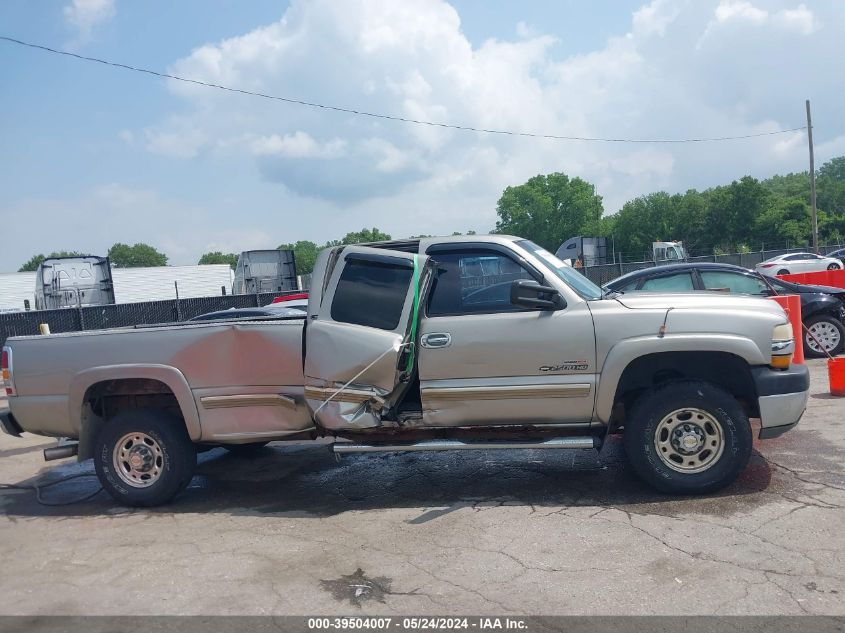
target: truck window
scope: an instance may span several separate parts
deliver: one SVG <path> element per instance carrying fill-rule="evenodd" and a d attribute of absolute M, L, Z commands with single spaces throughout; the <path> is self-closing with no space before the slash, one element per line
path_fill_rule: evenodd
<path fill-rule="evenodd" d="M 434 256 L 436 262 L 437 274 L 430 297 L 427 314 L 431 316 L 510 311 L 519 311 L 524 309 L 510 303 L 510 289 L 512 281 L 520 279 L 535 279 L 532 275 L 518 263 L 501 253 L 476 251 L 440 253 Z"/>
<path fill-rule="evenodd" d="M 353 260 L 348 260 L 337 284 L 331 308 L 331 317 L 334 321 L 359 325 L 387 330 L 395 330 L 399 322 L 413 274 L 412 268 L 393 266 L 384 263 Z"/>
<path fill-rule="evenodd" d="M 639 289 L 641 291 L 671 292 L 678 292 L 693 291 L 694 287 L 691 274 L 689 273 L 681 273 L 674 275 L 670 275 L 653 278 L 646 280 Z"/>

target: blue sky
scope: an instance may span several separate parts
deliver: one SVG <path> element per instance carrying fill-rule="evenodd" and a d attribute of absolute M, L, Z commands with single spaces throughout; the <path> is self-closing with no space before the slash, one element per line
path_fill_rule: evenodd
<path fill-rule="evenodd" d="M 819 161 L 845 153 L 845 122 L 841 116 L 845 79 L 830 66 L 840 56 L 845 7 L 835 0 L 802 3 L 785 0 L 619 0 L 518 2 L 414 0 L 398 3 L 382 0 L 237 1 L 7 0 L 0 4 L 0 34 L 76 52 L 237 87 L 402 116 L 477 126 L 576 135 L 648 137 L 711 136 L 755 133 L 803 125 L 803 99 L 813 98 Z M 503 188 L 539 173 L 562 171 L 595 182 L 610 214 L 632 197 L 660 189 L 676 191 L 719 184 L 749 173 L 758 177 L 806 168 L 806 137 L 801 133 L 727 144 L 626 146 L 485 137 L 474 133 L 445 132 L 327 112 L 190 86 L 0 43 L 0 134 L 4 140 L 0 178 L 0 272 L 13 271 L 32 254 L 67 248 L 101 254 L 114 242 L 149 242 L 167 253 L 174 264 L 194 263 L 207 250 L 237 251 L 304 239 L 322 242 L 373 224 L 396 236 L 491 229 L 495 222 L 495 204 Z"/>

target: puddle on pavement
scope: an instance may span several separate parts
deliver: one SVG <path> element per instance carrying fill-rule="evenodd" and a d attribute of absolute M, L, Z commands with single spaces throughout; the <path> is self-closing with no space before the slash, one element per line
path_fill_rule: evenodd
<path fill-rule="evenodd" d="M 360 567 L 353 574 L 343 575 L 339 578 L 334 580 L 320 580 L 321 588 L 332 595 L 334 599 L 340 602 L 346 602 L 360 608 L 364 602 L 370 601 L 385 602 L 385 596 L 391 594 L 391 579 L 384 577 L 376 577 L 370 578 L 365 575 Z"/>

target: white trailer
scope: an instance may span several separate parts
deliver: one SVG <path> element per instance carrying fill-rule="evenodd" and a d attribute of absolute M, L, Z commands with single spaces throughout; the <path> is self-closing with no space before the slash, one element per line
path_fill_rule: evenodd
<path fill-rule="evenodd" d="M 177 290 L 180 298 L 189 298 L 222 295 L 224 287 L 226 294 L 230 292 L 233 282 L 233 272 L 230 266 L 226 264 L 174 266 L 135 268 L 112 268 L 112 276 L 116 303 L 131 303 L 156 300 L 175 299 Z M 35 289 L 37 276 L 35 272 L 0 274 L 0 311 L 22 311 L 26 309 L 25 302 L 29 302 L 30 309 L 35 309 Z"/>

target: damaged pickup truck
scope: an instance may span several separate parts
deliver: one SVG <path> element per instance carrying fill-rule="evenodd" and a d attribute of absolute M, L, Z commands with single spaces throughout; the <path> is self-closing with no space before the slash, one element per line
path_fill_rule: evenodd
<path fill-rule="evenodd" d="M 805 366 L 791 364 L 793 333 L 781 307 L 768 300 L 715 294 L 608 294 L 534 242 L 497 235 L 412 240 L 326 249 L 317 259 L 306 319 L 212 322 L 10 338 L 2 354 L 9 408 L 0 412 L 3 429 L 14 436 L 22 431 L 77 440 L 46 452 L 45 457 L 77 455 L 80 460 L 93 458 L 102 485 L 118 502 L 147 507 L 167 502 L 190 483 L 198 450 L 211 446 L 245 449 L 275 441 L 334 438 L 334 452 L 524 449 L 598 449 L 609 434 L 621 433 L 634 473 L 659 490 L 679 494 L 708 493 L 730 484 L 745 467 L 752 449 L 752 419 L 759 419 L 759 438 L 773 438 L 796 426 L 807 404 L 810 377 Z"/>

